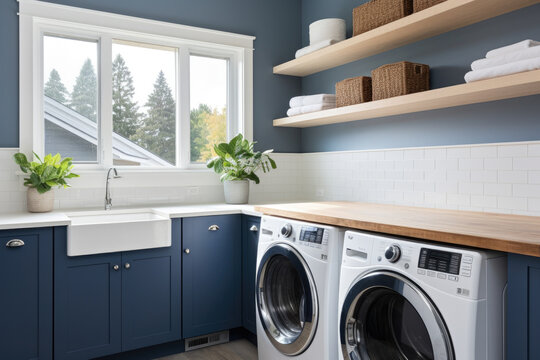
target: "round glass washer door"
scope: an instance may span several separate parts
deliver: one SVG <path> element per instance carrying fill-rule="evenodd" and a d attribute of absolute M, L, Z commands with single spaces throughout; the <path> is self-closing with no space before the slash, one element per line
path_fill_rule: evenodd
<path fill-rule="evenodd" d="M 345 360 L 455 360 L 452 344 L 447 329 L 441 316 L 434 305 L 421 289 L 408 279 L 396 273 L 384 271 L 370 273 L 360 278 L 348 293 L 342 309 L 340 321 L 340 334 L 341 350 Z"/>
<path fill-rule="evenodd" d="M 303 352 L 309 347 L 317 329 L 318 319 L 318 301 L 315 283 L 308 267 L 302 256 L 290 245 L 283 243 L 272 245 L 266 252 L 261 261 L 257 274 L 257 309 L 261 323 L 270 342 L 283 354 L 289 356 L 294 356 Z"/>

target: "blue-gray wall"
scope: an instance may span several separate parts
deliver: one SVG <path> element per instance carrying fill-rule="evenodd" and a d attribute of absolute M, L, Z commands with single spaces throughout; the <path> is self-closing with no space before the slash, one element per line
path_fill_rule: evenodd
<path fill-rule="evenodd" d="M 164 21 L 256 36 L 254 58 L 254 137 L 258 142 L 258 148 L 273 148 L 281 152 L 300 152 L 300 130 L 273 128 L 272 119 L 282 116 L 283 108 L 290 98 L 300 92 L 301 81 L 296 78 L 277 76 L 272 75 L 272 66 L 288 60 L 301 43 L 301 0 L 151 0 L 49 0 L 56 3 Z M 18 21 L 17 14 L 18 8 L 16 0 L 0 0 L 0 73 L 0 104 L 1 114 L 0 147 L 18 147 Z"/>
<path fill-rule="evenodd" d="M 298 130 L 272 127 L 272 119 L 284 116 L 289 98 L 295 95 L 334 91 L 334 83 L 348 77 L 369 74 L 372 69 L 384 64 L 405 60 L 427 63 L 431 66 L 432 88 L 461 83 L 471 61 L 484 55 L 487 50 L 527 38 L 540 39 L 540 4 L 492 19 L 311 76 L 302 79 L 272 75 L 272 66 L 289 60 L 300 45 L 308 43 L 308 25 L 313 21 L 327 17 L 341 17 L 347 19 L 350 36 L 352 8 L 366 1 L 352 0 L 196 0 L 48 0 L 56 3 L 252 35 L 256 36 L 254 60 L 254 137 L 259 143 L 259 148 L 272 148 L 280 152 L 299 152 L 458 144 L 530 140 L 540 140 L 540 96 L 536 96 L 356 122 Z M 1 116 L 0 147 L 18 147 L 18 33 L 17 4 L 15 0 L 0 0 L 0 80 L 0 100 Z"/>
<path fill-rule="evenodd" d="M 459 107 L 335 125 L 303 129 L 301 133 L 302 152 L 440 145 L 533 140 L 540 140 L 540 95 L 528 97 Z M 463 77 L 473 60 L 483 57 L 487 50 L 529 38 L 540 40 L 540 4 L 530 7 L 380 54 L 302 79 L 302 93 L 307 94 L 335 91 L 335 82 L 350 77 L 370 74 L 371 70 L 385 64 L 406 60 L 431 65 L 431 87 L 436 88 L 463 83 Z M 308 27 L 311 22 L 328 17 L 339 17 L 347 20 L 349 37 L 352 31 L 352 9 L 365 1 L 351 0 L 302 0 L 302 37 L 304 46 L 309 43 Z"/>

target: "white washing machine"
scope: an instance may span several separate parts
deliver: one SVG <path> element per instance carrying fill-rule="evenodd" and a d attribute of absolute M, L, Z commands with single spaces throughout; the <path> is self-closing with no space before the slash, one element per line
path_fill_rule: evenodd
<path fill-rule="evenodd" d="M 282 359 L 309 360 L 335 360 L 338 349 L 336 334 L 337 333 L 339 272 L 342 251 L 343 231 L 334 227 L 267 216 L 262 216 L 257 259 L 256 295 L 258 350 L 259 360 L 278 360 Z"/>
<path fill-rule="evenodd" d="M 507 276 L 506 267 L 506 254 L 441 245 L 376 234 L 349 231 L 345 233 L 340 282 L 339 301 L 340 316 L 339 323 L 339 359 L 357 360 L 503 360 L 504 348 L 503 322 L 504 314 L 504 294 Z"/>

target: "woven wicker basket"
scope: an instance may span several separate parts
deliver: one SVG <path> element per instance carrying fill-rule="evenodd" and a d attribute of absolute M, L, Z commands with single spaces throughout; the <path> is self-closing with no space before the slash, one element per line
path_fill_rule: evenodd
<path fill-rule="evenodd" d="M 427 65 L 413 63 L 405 61 L 382 66 L 372 71 L 373 91 L 373 100 L 378 100 L 418 92 L 429 90 L 429 66 Z"/>
<path fill-rule="evenodd" d="M 413 0 L 372 0 L 353 9 L 353 36 L 355 36 L 394 21 L 411 14 L 413 10 Z"/>
<path fill-rule="evenodd" d="M 423 10 L 443 2 L 447 0 L 413 0 L 413 10 L 415 13 Z"/>
<path fill-rule="evenodd" d="M 336 83 L 336 106 L 341 107 L 367 102 L 372 100 L 372 82 L 370 77 L 361 76 L 359 77 L 349 78 Z"/>

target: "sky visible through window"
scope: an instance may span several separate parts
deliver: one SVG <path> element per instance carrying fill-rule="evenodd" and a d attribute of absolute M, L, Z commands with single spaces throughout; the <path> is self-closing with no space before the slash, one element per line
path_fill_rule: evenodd
<path fill-rule="evenodd" d="M 56 69 L 59 73 L 61 79 L 68 91 L 72 90 L 81 68 L 87 58 L 96 59 L 95 42 L 89 42 L 50 36 L 45 36 L 44 41 L 44 46 L 47 50 L 44 55 L 44 77 L 46 82 L 52 69 Z M 152 69 L 157 68 L 162 69 L 169 85 L 173 88 L 175 83 L 175 73 L 168 69 L 175 69 L 175 63 L 171 64 L 170 57 L 166 56 L 161 52 L 148 52 L 145 48 L 120 44 L 114 44 L 113 49 L 113 59 L 119 53 L 125 54 L 126 64 L 132 73 L 134 85 L 137 90 L 135 99 L 140 106 L 144 105 L 153 89 L 153 85 L 159 71 L 154 72 L 149 69 L 150 64 Z M 227 82 L 227 71 L 208 71 L 208 66 L 215 63 L 215 59 L 199 57 L 198 61 L 191 63 L 191 72 L 201 81 L 191 85 L 190 102 L 193 108 L 200 104 L 207 104 L 212 107 L 220 109 L 226 106 L 226 93 L 222 89 L 222 84 Z M 93 67 L 97 65 L 93 60 Z M 70 51 L 65 51 L 67 46 Z"/>

